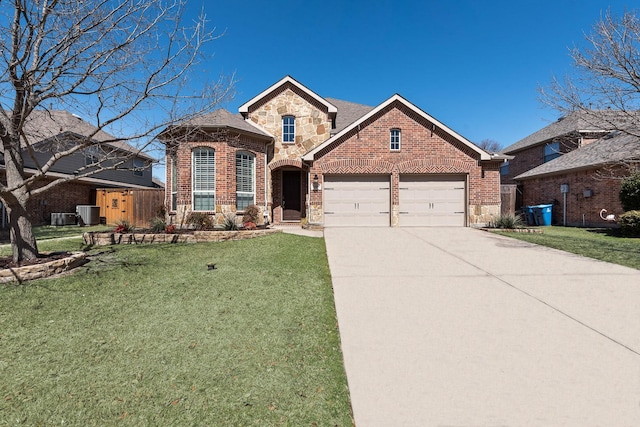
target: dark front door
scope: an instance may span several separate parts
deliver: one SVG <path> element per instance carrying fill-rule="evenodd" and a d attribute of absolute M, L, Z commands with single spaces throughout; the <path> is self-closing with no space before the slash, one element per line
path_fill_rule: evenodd
<path fill-rule="evenodd" d="M 282 196 L 283 218 L 284 221 L 299 221 L 301 217 L 301 175 L 300 171 L 282 171 Z"/>

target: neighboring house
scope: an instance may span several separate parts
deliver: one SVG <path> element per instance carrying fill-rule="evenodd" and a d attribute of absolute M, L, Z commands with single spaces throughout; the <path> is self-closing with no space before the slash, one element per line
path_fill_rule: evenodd
<path fill-rule="evenodd" d="M 43 181 L 42 185 L 54 179 L 74 176 L 77 171 L 90 166 L 107 152 L 113 150 L 120 154 L 134 154 L 132 158 L 121 165 L 118 170 L 105 170 L 89 177 L 85 177 L 59 185 L 52 190 L 31 199 L 29 203 L 29 215 L 34 224 L 51 223 L 51 213 L 76 213 L 76 205 L 96 205 L 96 190 L 100 188 L 155 188 L 152 178 L 152 164 L 154 159 L 104 131 L 97 131 L 97 127 L 66 111 L 54 111 L 35 110 L 29 117 L 25 127 L 25 137 L 29 139 L 32 146 L 30 152 L 25 149 L 23 153 L 25 170 L 27 174 L 35 172 L 39 166 L 43 165 L 57 152 L 90 136 L 95 142 L 108 142 L 100 148 L 90 147 L 76 152 L 57 161 Z M 4 179 L 4 159 L 0 159 L 0 179 Z"/>
<path fill-rule="evenodd" d="M 505 154 L 515 156 L 501 170 L 502 183 L 518 185 L 518 208 L 541 204 L 553 204 L 553 223 L 574 226 L 601 226 L 608 223 L 601 218 L 600 211 L 605 208 L 609 214 L 619 215 L 623 212 L 619 199 L 621 178 L 628 175 L 640 159 L 640 138 L 613 129 L 628 128 L 627 123 L 631 117 L 627 114 L 613 111 L 601 111 L 596 114 L 585 112 L 575 112 L 553 123 L 503 150 Z"/>
<path fill-rule="evenodd" d="M 275 223 L 304 221 L 325 226 L 464 226 L 484 224 L 493 216 L 500 214 L 499 167 L 504 158 L 488 153 L 426 113 L 399 95 L 394 95 L 376 108 L 320 96 L 290 77 L 287 76 L 239 107 L 239 115 L 221 110 L 167 129 L 158 137 L 167 146 L 167 173 L 166 200 L 174 222 L 181 223 L 186 215 L 194 211 L 215 215 L 219 223 L 225 213 L 239 214 L 248 204 L 257 204 Z"/>

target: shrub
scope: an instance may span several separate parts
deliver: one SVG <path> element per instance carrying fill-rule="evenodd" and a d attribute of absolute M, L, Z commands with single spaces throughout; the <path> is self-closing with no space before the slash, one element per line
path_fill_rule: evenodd
<path fill-rule="evenodd" d="M 165 231 L 166 234 L 175 234 L 176 232 L 176 227 L 174 224 L 170 224 L 166 226 Z"/>
<path fill-rule="evenodd" d="M 246 224 L 246 223 L 250 222 L 256 224 L 257 224 L 259 218 L 260 212 L 260 208 L 253 204 L 248 206 L 247 206 L 244 211 L 244 216 L 243 214 L 242 222 Z"/>
<path fill-rule="evenodd" d="M 622 234 L 626 236 L 640 236 L 640 210 L 632 210 L 625 213 L 619 216 L 618 223 L 620 227 Z"/>
<path fill-rule="evenodd" d="M 131 225 L 128 221 L 124 220 L 122 220 L 116 224 L 116 228 L 115 226 L 114 231 L 116 233 L 129 233 L 134 231 L 135 227 Z"/>
<path fill-rule="evenodd" d="M 186 222 L 191 225 L 197 230 L 210 230 L 214 228 L 214 223 L 212 218 L 208 214 L 201 212 L 191 212 L 188 216 Z"/>
<path fill-rule="evenodd" d="M 246 222 L 244 225 L 244 229 L 247 230 L 255 230 L 257 229 L 257 225 L 255 223 L 251 222 Z"/>
<path fill-rule="evenodd" d="M 155 233 L 160 233 L 165 231 L 166 226 L 166 222 L 164 218 L 159 217 L 155 217 L 150 220 L 151 230 Z"/>
<path fill-rule="evenodd" d="M 524 222 L 520 216 L 513 215 L 507 214 L 509 215 L 500 215 L 502 216 L 492 218 L 488 225 L 489 228 L 496 228 L 509 229 L 524 228 Z"/>
<path fill-rule="evenodd" d="M 223 229 L 228 231 L 237 230 L 238 230 L 238 226 L 236 220 L 236 215 L 232 213 L 229 213 L 224 216 L 223 227 Z"/>
<path fill-rule="evenodd" d="M 629 211 L 640 210 L 640 172 L 637 172 L 623 180 L 619 194 L 619 198 L 625 211 Z"/>

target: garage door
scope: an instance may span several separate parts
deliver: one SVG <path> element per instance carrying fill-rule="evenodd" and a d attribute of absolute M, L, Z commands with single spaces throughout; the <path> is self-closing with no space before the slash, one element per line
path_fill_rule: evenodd
<path fill-rule="evenodd" d="M 399 226 L 465 226 L 466 211 L 465 207 L 466 193 L 465 184 L 466 180 L 464 176 L 413 175 L 401 175 L 399 189 Z"/>
<path fill-rule="evenodd" d="M 324 177 L 323 201 L 324 211 L 324 225 L 329 227 L 334 226 L 390 226 L 390 185 L 389 176 L 379 175 L 330 175 Z"/>

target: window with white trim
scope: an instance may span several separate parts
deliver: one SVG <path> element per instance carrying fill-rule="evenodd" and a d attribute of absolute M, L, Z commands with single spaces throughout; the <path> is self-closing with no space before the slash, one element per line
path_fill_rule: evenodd
<path fill-rule="evenodd" d="M 192 185 L 193 211 L 215 211 L 215 151 L 210 148 L 195 148 L 192 153 L 192 167 L 193 181 Z"/>
<path fill-rule="evenodd" d="M 177 187 L 178 189 L 177 182 L 177 160 L 174 155 L 171 159 L 171 210 L 176 212 L 177 208 Z"/>
<path fill-rule="evenodd" d="M 236 155 L 236 210 L 243 210 L 250 205 L 255 204 L 255 157 L 253 154 L 245 152 L 238 152 Z"/>
<path fill-rule="evenodd" d="M 139 158 L 134 158 L 133 161 L 133 172 L 134 176 L 142 177 L 144 174 L 144 169 L 145 167 L 144 160 Z"/>
<path fill-rule="evenodd" d="M 391 129 L 390 132 L 390 150 L 394 151 L 398 151 L 400 150 L 401 140 L 401 133 L 400 129 Z"/>
<path fill-rule="evenodd" d="M 544 150 L 544 161 L 545 163 L 558 157 L 561 155 L 560 150 L 560 144 L 558 141 L 554 141 L 545 145 Z"/>
<path fill-rule="evenodd" d="M 283 116 L 282 121 L 282 127 L 283 143 L 295 143 L 295 116 Z"/>

